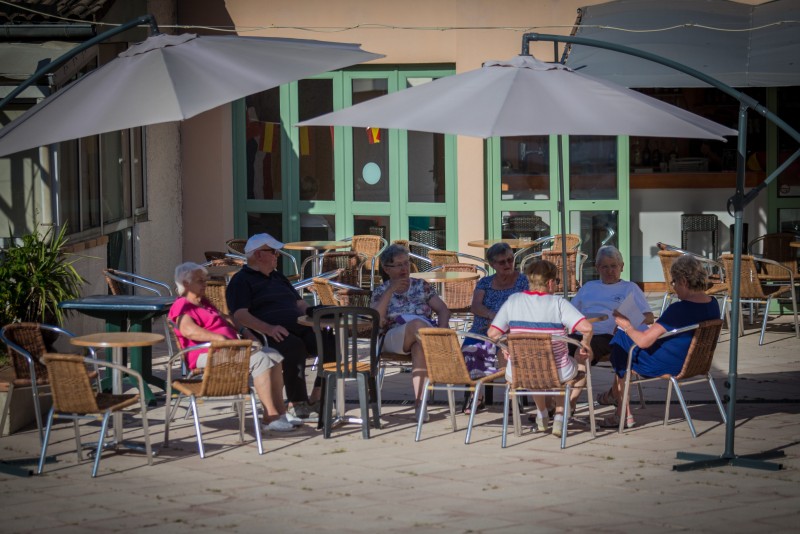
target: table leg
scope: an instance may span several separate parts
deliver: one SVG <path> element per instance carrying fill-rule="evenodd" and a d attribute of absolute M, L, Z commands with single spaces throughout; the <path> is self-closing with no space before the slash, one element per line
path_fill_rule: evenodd
<path fill-rule="evenodd" d="M 128 353 L 130 360 L 130 367 L 141 374 L 145 383 L 145 399 L 149 406 L 154 403 L 155 398 L 151 390 L 147 385 L 149 384 L 166 391 L 166 384 L 164 380 L 153 375 L 152 370 L 152 347 L 136 347 L 128 349 Z M 152 332 L 152 319 L 148 319 L 140 321 L 130 321 L 130 332 Z"/>
<path fill-rule="evenodd" d="M 113 426 L 114 440 L 116 444 L 122 444 L 123 431 L 122 412 L 118 411 L 112 415 L 113 419 Z M 112 369 L 112 393 L 116 395 L 122 394 L 122 373 L 117 369 Z M 117 347 L 112 349 L 112 360 L 114 364 L 122 365 L 122 347 Z M 104 439 L 106 437 L 101 435 L 100 439 Z"/>

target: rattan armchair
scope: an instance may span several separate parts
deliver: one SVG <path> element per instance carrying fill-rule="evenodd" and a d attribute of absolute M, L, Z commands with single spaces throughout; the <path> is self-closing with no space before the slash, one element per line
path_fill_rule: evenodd
<path fill-rule="evenodd" d="M 574 296 L 580 288 L 582 284 L 582 280 L 583 264 L 588 256 L 584 253 L 575 249 L 571 249 L 566 252 L 567 258 L 567 279 L 563 280 L 559 277 L 555 294 L 563 294 L 565 283 L 569 295 Z M 563 274 L 563 253 L 559 250 L 545 250 L 540 252 L 536 252 L 524 256 L 520 262 L 520 271 L 524 273 L 529 263 L 536 260 L 546 260 L 556 265 L 559 273 Z"/>
<path fill-rule="evenodd" d="M 798 256 L 798 249 L 791 248 L 790 243 L 794 241 L 800 240 L 800 235 L 790 232 L 782 232 L 763 235 L 749 242 L 747 248 L 748 254 L 770 260 L 788 269 L 795 281 L 800 280 L 800 260 Z M 765 281 L 780 280 L 788 281 L 787 271 L 770 263 L 759 264 L 759 277 Z"/>
<path fill-rule="evenodd" d="M 795 279 L 789 268 L 771 260 L 745 255 L 741 257 L 740 281 L 739 288 L 740 304 L 747 303 L 758 305 L 763 303 L 765 307 L 759 343 L 762 346 L 771 302 L 778 299 L 789 299 L 792 305 L 795 333 L 800 339 L 800 328 L 798 324 L 797 306 L 794 289 Z M 759 275 L 758 265 L 770 265 L 773 270 L 785 273 L 787 284 L 764 284 Z M 728 289 L 728 295 L 726 301 L 730 300 L 733 290 L 734 255 L 730 254 L 724 254 L 719 258 L 725 267 L 725 278 Z M 742 316 L 740 307 L 740 335 L 742 332 Z M 727 321 L 730 326 L 730 312 L 728 307 Z"/>
<path fill-rule="evenodd" d="M 310 255 L 302 262 L 300 272 L 302 276 L 306 276 L 306 266 L 310 264 L 315 267 L 310 274 L 313 276 L 319 273 L 335 270 L 339 271 L 335 278 L 338 282 L 352 286 L 362 287 L 362 271 L 367 261 L 367 256 L 362 253 L 354 251 L 326 251 L 322 253 Z"/>
<path fill-rule="evenodd" d="M 0 340 L 7 346 L 12 365 L 13 375 L 9 382 L 5 401 L 0 419 L 0 437 L 10 410 L 11 402 L 15 389 L 30 388 L 33 401 L 33 406 L 40 442 L 44 441 L 44 426 L 42 420 L 40 397 L 44 395 L 49 395 L 50 376 L 47 368 L 41 360 L 48 349 L 42 332 L 47 332 L 56 336 L 75 337 L 72 333 L 57 327 L 38 323 L 12 323 L 0 329 Z M 90 376 L 94 379 L 99 377 L 95 368 Z M 93 349 L 88 349 L 91 356 L 95 359 L 95 353 Z M 100 385 L 98 380 L 98 391 Z"/>
<path fill-rule="evenodd" d="M 43 471 L 49 439 L 54 419 L 59 418 L 73 419 L 74 425 L 78 462 L 82 461 L 80 432 L 77 420 L 82 419 L 96 420 L 99 416 L 102 420 L 92 472 L 92 477 L 96 476 L 105 443 L 105 438 L 110 417 L 116 412 L 138 403 L 141 411 L 141 420 L 145 443 L 145 451 L 149 465 L 152 465 L 152 452 L 149 433 L 146 403 L 144 399 L 144 382 L 140 374 L 124 366 L 77 355 L 53 354 L 45 354 L 41 360 L 47 368 L 52 390 L 53 404 L 49 413 L 38 468 L 39 475 Z M 90 382 L 90 376 L 87 372 L 86 364 L 115 369 L 136 378 L 138 385 L 138 393 L 117 395 L 93 391 Z"/>
<path fill-rule="evenodd" d="M 423 388 L 423 394 L 415 439 L 419 442 L 430 393 L 436 390 L 443 390 L 447 392 L 452 431 L 457 431 L 454 391 L 471 392 L 473 400 L 466 432 L 465 445 L 470 443 L 475 414 L 483 387 L 506 385 L 494 381 L 504 379 L 506 367 L 498 368 L 497 372 L 478 379 L 471 378 L 462 352 L 458 334 L 449 328 L 421 328 L 417 336 L 421 344 L 427 368 L 427 375 Z M 494 343 L 490 338 L 470 333 L 461 333 L 462 336 L 475 338 Z"/>
<path fill-rule="evenodd" d="M 671 267 L 675 260 L 682 255 L 690 255 L 699 261 L 705 268 L 708 274 L 708 288 L 706 292 L 707 295 L 723 299 L 723 303 L 721 307 L 721 318 L 725 317 L 728 287 L 725 281 L 725 270 L 723 264 L 700 255 L 695 254 L 670 245 L 659 242 L 657 245 L 659 249 L 658 255 L 660 260 L 666 286 L 665 292 L 660 313 L 662 314 L 673 298 L 675 293 L 671 283 Z"/>
<path fill-rule="evenodd" d="M 248 395 L 253 414 L 255 435 L 259 454 L 263 454 L 261 430 L 256 397 L 249 384 L 249 370 L 252 342 L 248 340 L 228 340 L 212 342 L 187 348 L 177 353 L 169 360 L 167 368 L 167 384 L 177 391 L 174 404 L 168 403 L 165 425 L 164 446 L 168 446 L 170 424 L 181 401 L 186 397 L 190 400 L 200 457 L 204 458 L 205 454 L 197 405 L 200 398 L 207 402 L 219 401 L 228 403 L 232 401 L 236 404 L 239 421 L 240 442 L 244 442 L 245 401 Z M 207 359 L 201 378 L 186 377 L 173 380 L 172 375 L 174 361 L 184 357 L 186 353 L 195 350 L 207 350 Z"/>
<path fill-rule="evenodd" d="M 510 403 L 513 410 L 513 419 L 516 436 L 522 435 L 518 397 L 525 396 L 562 396 L 564 400 L 564 423 L 561 439 L 561 449 L 565 448 L 571 409 L 570 404 L 570 396 L 573 388 L 584 376 L 584 372 L 579 372 L 575 378 L 565 384 L 560 382 L 553 352 L 553 344 L 557 342 L 580 346 L 579 342 L 573 339 L 556 335 L 529 333 L 514 333 L 508 335 L 506 340 L 509 356 L 512 363 L 512 381 L 506 387 L 504 402 L 503 428 L 501 446 L 506 448 L 508 429 L 508 412 Z M 591 434 L 594 438 L 596 432 L 591 375 L 591 365 L 585 365 L 586 386 L 582 386 L 587 392 Z"/>
<path fill-rule="evenodd" d="M 381 284 L 379 255 L 388 244 L 385 239 L 377 235 L 363 234 L 365 235 L 356 235 L 341 240 L 351 243 L 351 250 L 363 254 L 366 260 L 363 266 L 363 271 L 369 271 L 368 283 L 362 277 L 362 284 L 372 290 L 376 284 Z"/>
<path fill-rule="evenodd" d="M 727 421 L 725 412 L 719 395 L 710 373 L 711 366 L 722 324 L 721 319 L 714 319 L 665 333 L 658 338 L 660 340 L 694 331 L 692 339 L 681 371 L 675 376 L 667 374 L 656 377 L 639 377 L 633 378 L 631 369 L 633 353 L 639 348 L 635 345 L 629 350 L 627 368 L 622 403 L 623 408 L 628 405 L 630 387 L 633 383 L 638 386 L 647 382 L 659 380 L 669 380 L 665 405 L 664 426 L 668 424 L 672 388 L 674 388 L 692 435 L 696 438 L 696 431 L 680 386 L 705 381 L 710 387 L 720 413 L 723 423 Z M 622 433 L 625 425 L 625 417 L 620 417 L 619 433 Z"/>

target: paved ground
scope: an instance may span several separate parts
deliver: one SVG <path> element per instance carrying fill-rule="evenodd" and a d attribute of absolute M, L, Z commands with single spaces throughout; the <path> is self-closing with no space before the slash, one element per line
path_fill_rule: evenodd
<path fill-rule="evenodd" d="M 45 475 L 23 478 L 0 474 L 0 532 L 25 532 L 55 529 L 66 532 L 116 531 L 203 532 L 284 532 L 312 529 L 319 531 L 521 532 L 578 530 L 615 531 L 668 531 L 691 530 L 721 532 L 796 531 L 800 516 L 800 390 L 797 378 L 800 371 L 800 341 L 792 336 L 787 316 L 768 331 L 765 347 L 757 347 L 757 329 L 749 327 L 740 344 L 740 378 L 735 433 L 735 453 L 740 455 L 783 450 L 783 471 L 771 472 L 730 466 L 682 473 L 671 470 L 678 450 L 718 455 L 724 451 L 725 430 L 705 385 L 689 386 L 688 396 L 697 406 L 691 410 L 700 435 L 693 440 L 676 404 L 670 408 L 674 421 L 662 427 L 664 388 L 648 387 L 646 396 L 653 402 L 636 414 L 637 427 L 623 434 L 600 429 L 594 439 L 584 427 L 572 424 L 566 450 L 560 451 L 558 439 L 526 430 L 522 437 L 509 436 L 509 448 L 500 449 L 500 404 L 478 415 L 472 445 L 463 445 L 466 416 L 458 415 L 459 432 L 452 434 L 443 404 L 434 407 L 420 443 L 414 443 L 413 408 L 402 403 L 410 398 L 409 374 L 396 373 L 386 380 L 383 430 L 373 430 L 372 440 L 362 440 L 358 426 L 340 429 L 327 441 L 310 425 L 292 434 L 266 434 L 264 456 L 258 456 L 250 427 L 244 445 L 237 445 L 237 426 L 229 407 L 205 405 L 203 423 L 208 455 L 203 461 L 197 456 L 192 425 L 179 419 L 170 448 L 162 448 L 164 406 L 148 411 L 155 443 L 161 450 L 150 468 L 139 454 L 104 454 L 98 479 L 90 479 L 90 463 L 76 464 L 71 426 L 63 424 L 54 432 L 51 449 L 58 461 L 47 466 Z M 0 438 L 0 459 L 9 460 L 38 454 L 35 430 Z M 725 333 L 716 354 L 714 375 L 722 393 L 728 367 L 729 340 Z M 600 370 L 593 376 L 596 392 L 609 385 L 611 373 Z M 97 435 L 98 425 L 86 424 L 81 428 L 86 442 Z M 133 430 L 128 437 L 141 438 L 141 430 Z"/>

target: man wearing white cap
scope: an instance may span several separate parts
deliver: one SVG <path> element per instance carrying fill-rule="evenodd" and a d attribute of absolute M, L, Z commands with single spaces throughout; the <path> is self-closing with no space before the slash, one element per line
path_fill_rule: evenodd
<path fill-rule="evenodd" d="M 227 304 L 237 323 L 265 335 L 269 346 L 277 350 L 284 356 L 283 369 L 284 382 L 291 413 L 303 419 L 313 419 L 318 416 L 310 405 L 305 380 L 305 363 L 310 354 L 317 354 L 315 335 L 312 328 L 297 324 L 297 318 L 305 313 L 308 306 L 284 275 L 276 270 L 278 262 L 278 252 L 284 244 L 266 233 L 252 235 L 245 245 L 247 264 L 231 279 L 226 292 Z"/>

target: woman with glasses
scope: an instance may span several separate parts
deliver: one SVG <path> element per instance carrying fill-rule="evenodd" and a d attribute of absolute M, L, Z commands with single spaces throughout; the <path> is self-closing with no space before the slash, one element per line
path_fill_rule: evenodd
<path fill-rule="evenodd" d="M 381 327 L 386 331 L 382 350 L 402 354 L 412 354 L 412 383 L 415 399 L 415 419 L 419 420 L 419 411 L 424 381 L 428 374 L 421 345 L 417 338 L 418 329 L 437 325 L 432 318 L 432 313 L 436 312 L 438 325 L 447 327 L 450 319 L 450 311 L 431 285 L 426 281 L 410 278 L 409 250 L 402 246 L 393 244 L 385 248 L 379 258 L 381 268 L 389 278 L 373 291 L 371 306 L 379 312 L 381 320 Z M 427 414 L 423 414 L 424 419 L 427 420 Z"/>
<path fill-rule="evenodd" d="M 486 252 L 487 263 L 495 270 L 495 274 L 484 277 L 478 281 L 470 308 L 474 318 L 469 332 L 486 336 L 490 325 L 500 308 L 512 294 L 527 290 L 529 286 L 527 277 L 515 269 L 513 250 L 507 243 L 495 243 Z M 494 353 L 494 345 L 472 338 L 466 337 L 462 349 L 471 377 L 477 379 L 496 372 L 497 359 Z M 484 399 L 480 399 L 478 407 L 482 410 L 485 406 Z M 464 413 L 469 413 L 469 398 L 464 407 Z"/>
<path fill-rule="evenodd" d="M 720 318 L 720 311 L 716 299 L 706 294 L 707 274 L 701 263 L 691 255 L 684 255 L 675 260 L 670 270 L 673 286 L 680 301 L 671 304 L 651 327 L 641 330 L 626 317 L 616 312 L 614 318 L 617 330 L 611 341 L 611 352 L 610 361 L 615 371 L 614 398 L 621 399 L 629 351 L 635 344 L 640 348 L 633 352 L 632 371 L 643 377 L 653 377 L 667 374 L 676 375 L 681 371 L 693 337 L 693 332 L 688 332 L 661 340 L 657 339 L 666 332 L 704 321 Z M 635 423 L 628 404 L 624 412 L 619 401 L 616 413 L 600 422 L 600 426 L 614 428 L 619 425 L 619 418 L 624 415 L 626 427 L 633 427 Z"/>

